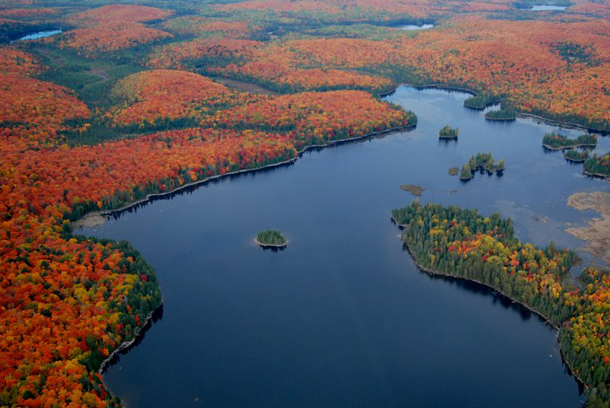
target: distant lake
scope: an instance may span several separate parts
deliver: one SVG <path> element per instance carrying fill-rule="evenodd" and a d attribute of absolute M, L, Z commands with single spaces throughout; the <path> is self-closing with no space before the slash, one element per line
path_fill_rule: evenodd
<path fill-rule="evenodd" d="M 565 6 L 544 5 L 535 5 L 530 9 L 533 11 L 563 11 L 567 9 L 567 7 Z"/>
<path fill-rule="evenodd" d="M 59 34 L 62 33 L 62 29 L 55 29 L 51 30 L 46 30 L 28 34 L 15 40 L 11 41 L 11 43 L 13 43 L 19 41 L 34 40 Z"/>
<path fill-rule="evenodd" d="M 416 30 L 425 30 L 433 28 L 435 26 L 432 24 L 424 24 L 422 25 L 408 25 L 400 26 L 396 27 L 399 28 L 403 30 L 409 30 L 407 31 Z"/>
<path fill-rule="evenodd" d="M 510 123 L 486 122 L 482 112 L 462 107 L 469 94 L 401 87 L 386 99 L 416 112 L 419 122 L 416 129 L 305 153 L 295 164 L 226 178 L 126 211 L 96 228 L 77 231 L 86 235 L 130 241 L 157 271 L 164 300 L 163 312 L 136 346 L 118 356 L 104 374 L 105 384 L 131 408 L 148 407 L 410 407 L 579 408 L 584 399 L 575 380 L 562 363 L 555 331 L 534 314 L 477 284 L 422 274 L 401 244 L 399 230 L 390 220 L 391 210 L 411 203 L 414 198 L 398 186 L 413 183 L 424 188 L 420 201 L 459 205 L 514 218 L 518 238 L 543 246 L 554 240 L 558 245 L 578 248 L 584 244 L 564 231 L 566 225 L 579 226 L 594 214 L 567 207 L 568 196 L 579 191 L 608 191 L 608 182 L 582 176 L 582 166 L 569 164 L 560 153 L 547 153 L 540 144 L 545 133 L 560 129 L 523 118 Z M 448 168 L 461 165 L 478 152 L 491 152 L 495 158 L 507 160 L 503 177 L 479 175 L 466 184 L 448 174 Z M 257 232 L 268 229 L 282 230 L 291 242 L 286 250 L 275 253 L 261 249 L 253 242 Z M 458 142 L 439 142 L 438 130 L 446 124 L 460 129 Z M 599 137 L 597 152 L 610 151 L 610 138 Z M 582 131 L 560 130 L 568 136 L 577 137 Z"/>

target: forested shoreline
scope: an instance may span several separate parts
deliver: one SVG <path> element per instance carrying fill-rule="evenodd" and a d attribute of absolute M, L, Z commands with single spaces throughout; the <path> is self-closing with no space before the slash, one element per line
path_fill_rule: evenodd
<path fill-rule="evenodd" d="M 493 119 L 512 119 L 518 112 L 610 131 L 607 58 L 610 10 L 579 3 L 570 14 L 575 20 L 528 18 L 517 5 L 471 3 L 468 7 L 426 2 L 416 5 L 393 0 L 384 5 L 366 0 L 339 8 L 332 0 L 276 2 L 199 3 L 188 0 L 174 4 L 153 0 L 145 6 L 86 0 L 76 5 L 54 0 L 35 2 L 9 0 L 0 7 L 0 181 L 2 188 L 0 207 L 1 326 L 7 328 L 0 343 L 0 406 L 118 406 L 121 402 L 106 390 L 96 369 L 114 350 L 131 341 L 161 300 L 155 273 L 128 244 L 71 235 L 70 223 L 91 212 L 115 210 L 213 178 L 293 161 L 307 148 L 358 139 L 417 124 L 416 116 L 379 98 L 400 84 L 439 84 L 478 92 L 463 104 L 479 110 L 501 102 L 503 110 L 488 115 Z M 282 94 L 264 95 L 236 91 L 213 81 L 212 77 L 233 78 L 262 85 Z M 585 157 L 584 173 L 605 177 L 610 175 L 609 155 Z M 63 31 L 48 38 L 10 43 L 17 35 L 53 27 Z M 397 23 L 434 23 L 435 29 L 412 33 L 391 27 Z M 598 386 L 591 401 L 599 395 L 607 401 L 608 393 Z M 509 52 L 498 56 L 496 50 L 505 46 Z"/>
<path fill-rule="evenodd" d="M 556 247 L 554 243 L 543 249 L 530 244 L 523 244 L 515 237 L 512 219 L 502 219 L 496 212 L 490 217 L 484 217 L 476 211 L 453 206 L 445 207 L 430 203 L 423 205 L 416 201 L 411 205 L 392 211 L 392 219 L 403 231 L 401 237 L 418 266 L 426 272 L 471 280 L 486 285 L 515 300 L 542 316 L 559 330 L 559 338 L 562 354 L 575 375 L 587 386 L 588 407 L 607 407 L 608 391 L 606 386 L 610 372 L 607 364 L 610 355 L 603 344 L 584 340 L 581 336 L 592 331 L 607 336 L 610 332 L 607 322 L 599 313 L 609 309 L 610 305 L 603 295 L 607 290 L 610 283 L 610 271 L 587 267 L 577 282 L 572 281 L 569 269 L 580 261 L 573 251 Z"/>

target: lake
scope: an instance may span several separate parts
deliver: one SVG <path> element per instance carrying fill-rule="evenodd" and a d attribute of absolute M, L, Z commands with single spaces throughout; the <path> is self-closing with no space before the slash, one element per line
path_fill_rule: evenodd
<path fill-rule="evenodd" d="M 396 28 L 400 28 L 400 29 L 409 31 L 416 30 L 427 30 L 432 28 L 435 26 L 432 24 L 425 24 L 421 25 L 409 25 L 399 26 Z"/>
<path fill-rule="evenodd" d="M 398 188 L 403 184 L 415 184 L 426 188 L 420 200 L 479 208 L 484 215 L 496 211 L 513 218 L 520 239 L 545 246 L 553 239 L 557 244 L 577 248 L 584 243 L 564 232 L 565 224 L 581 225 L 595 213 L 577 211 L 566 206 L 568 195 L 580 191 L 608 191 L 609 183 L 581 175 L 582 166 L 568 164 L 559 153 L 546 153 L 540 144 L 544 134 L 556 128 L 524 119 L 509 123 L 484 121 L 483 113 L 461 106 L 468 94 L 401 87 L 387 99 L 415 112 L 419 119 L 417 129 L 309 152 L 292 165 L 226 178 L 126 211 L 97 228 L 80 230 L 86 235 L 130 241 L 157 271 L 164 300 L 163 312 L 137 345 L 119 356 L 103 375 L 106 385 L 130 407 L 202 406 L 211 407 L 534 407 L 545 406 L 578 408 L 584 399 L 575 380 L 566 370 L 559 353 L 555 331 L 534 314 L 475 284 L 431 276 L 420 272 L 402 246 L 399 229 L 390 222 L 390 210 L 413 202 L 411 194 Z M 461 165 L 477 152 L 492 152 L 495 159 L 506 159 L 506 170 L 503 177 L 479 175 L 466 184 L 448 174 L 448 168 Z M 257 232 L 268 229 L 282 229 L 290 242 L 285 251 L 264 251 L 253 242 Z M 446 143 L 438 140 L 438 130 L 446 124 L 460 129 L 459 141 Z M 599 138 L 598 152 L 610 150 L 609 138 Z M 564 133 L 575 137 L 582 132 L 569 130 Z"/>
<path fill-rule="evenodd" d="M 62 33 L 62 29 L 54 29 L 50 30 L 45 30 L 32 33 L 23 36 L 16 39 L 10 42 L 13 43 L 19 41 L 34 40 L 51 36 L 56 35 Z"/>
<path fill-rule="evenodd" d="M 544 5 L 535 5 L 529 10 L 536 11 L 564 11 L 568 8 L 566 6 L 562 6 Z"/>

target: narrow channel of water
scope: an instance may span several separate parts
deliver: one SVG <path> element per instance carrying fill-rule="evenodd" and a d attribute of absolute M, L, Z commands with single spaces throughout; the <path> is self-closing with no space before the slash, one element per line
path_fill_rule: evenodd
<path fill-rule="evenodd" d="M 511 123 L 485 122 L 482 113 L 462 107 L 466 94 L 402 87 L 387 99 L 414 111 L 420 120 L 415 130 L 307 153 L 293 165 L 228 178 L 131 210 L 97 228 L 82 230 L 86 235 L 129 240 L 158 272 L 165 304 L 162 315 L 138 345 L 120 356 L 104 375 L 105 383 L 132 408 L 200 405 L 210 407 L 541 407 L 579 407 L 583 397 L 575 380 L 566 371 L 559 354 L 555 331 L 533 314 L 474 284 L 429 276 L 419 271 L 401 245 L 398 229 L 389 221 L 391 209 L 410 203 L 413 197 L 398 186 L 414 183 L 425 188 L 421 200 L 479 208 L 485 215 L 495 211 L 514 218 L 521 239 L 545 246 L 552 238 L 560 245 L 575 247 L 583 244 L 563 231 L 566 223 L 581 224 L 592 215 L 566 207 L 567 196 L 578 191 L 608 191 L 608 182 L 583 177 L 580 166 L 569 165 L 559 153 L 546 153 L 541 146 L 542 136 L 553 127 L 521 119 Z M 503 177 L 479 175 L 466 184 L 448 174 L 448 168 L 460 165 L 476 152 L 492 152 L 496 159 L 505 158 L 507 167 Z M 262 251 L 254 242 L 255 233 L 269 228 L 283 230 L 291 242 L 285 252 Z M 459 142 L 442 143 L 438 139 L 438 130 L 446 124 L 460 129 Z M 599 152 L 610 150 L 609 138 L 600 138 Z M 575 137 L 578 131 L 564 132 Z"/>

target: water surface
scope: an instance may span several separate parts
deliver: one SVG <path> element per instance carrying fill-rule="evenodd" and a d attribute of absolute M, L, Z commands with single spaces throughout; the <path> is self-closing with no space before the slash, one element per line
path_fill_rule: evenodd
<path fill-rule="evenodd" d="M 409 31 L 416 30 L 427 30 L 432 28 L 435 26 L 432 24 L 425 24 L 421 25 L 409 25 L 399 26 L 400 29 Z"/>
<path fill-rule="evenodd" d="M 519 237 L 543 246 L 554 240 L 561 245 L 578 246 L 583 244 L 563 231 L 566 223 L 581 224 L 593 214 L 567 208 L 567 196 L 578 191 L 608 190 L 608 183 L 582 176 L 580 166 L 571 165 L 558 153 L 545 153 L 540 143 L 544 133 L 556 128 L 522 119 L 509 123 L 484 121 L 483 113 L 462 107 L 466 94 L 402 87 L 388 99 L 414 111 L 420 120 L 416 130 L 305 153 L 294 165 L 227 178 L 138 208 L 84 233 L 102 237 L 129 240 L 158 272 L 164 300 L 163 316 L 147 331 L 145 339 L 115 362 L 103 376 L 108 387 L 131 407 L 203 406 L 212 407 L 535 407 L 545 406 L 578 408 L 583 398 L 576 382 L 566 371 L 559 354 L 555 331 L 534 315 L 475 284 L 429 276 L 419 271 L 401 245 L 398 229 L 390 222 L 390 210 L 411 203 L 412 196 L 398 187 L 402 184 L 416 184 L 426 188 L 420 200 L 476 207 L 485 215 L 495 211 L 514 218 Z M 448 174 L 448 167 L 459 166 L 476 152 L 492 152 L 495 158 L 507 160 L 504 177 L 478 175 L 467 184 Z M 267 229 L 281 229 L 290 241 L 287 249 L 276 253 L 262 250 L 253 242 L 257 232 Z M 460 129 L 459 141 L 446 143 L 438 141 L 438 130 L 446 124 Z M 609 140 L 600 138 L 600 151 L 610 149 Z M 581 132 L 565 131 L 571 137 Z"/>
<path fill-rule="evenodd" d="M 568 8 L 564 6 L 544 5 L 535 5 L 530 9 L 533 11 L 564 11 Z"/>
<path fill-rule="evenodd" d="M 62 33 L 62 29 L 55 29 L 51 30 L 45 30 L 32 33 L 23 36 L 15 40 L 11 41 L 11 43 L 17 42 L 19 41 L 34 40 L 51 36 L 56 35 Z"/>

